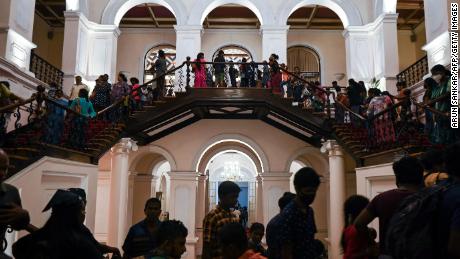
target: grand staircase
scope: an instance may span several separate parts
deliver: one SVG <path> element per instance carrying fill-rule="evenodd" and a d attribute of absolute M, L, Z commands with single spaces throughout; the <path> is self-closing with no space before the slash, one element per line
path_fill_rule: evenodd
<path fill-rule="evenodd" d="M 43 90 L 37 92 L 34 97 L 22 103 L 0 109 L 2 115 L 9 113 L 15 129 L 4 136 L 2 147 L 9 155 L 11 163 L 9 176 L 13 175 L 44 156 L 49 156 L 97 164 L 100 157 L 106 153 L 121 137 L 130 137 L 137 141 L 139 145 L 146 145 L 202 119 L 237 119 L 260 120 L 318 148 L 324 140 L 334 138 L 356 161 L 358 165 L 368 165 L 393 160 L 395 154 L 420 152 L 432 146 L 425 135 L 421 133 L 419 124 L 415 123 L 409 128 L 405 123 L 402 127 L 395 126 L 396 140 L 392 142 L 380 143 L 372 142 L 364 119 L 362 127 L 354 127 L 348 123 L 336 123 L 333 116 L 334 105 L 328 102 L 324 111 L 315 111 L 304 109 L 289 98 L 284 98 L 265 88 L 189 88 L 190 76 L 190 63 L 185 62 L 181 66 L 165 73 L 175 75 L 187 66 L 186 78 L 180 78 L 178 83 L 187 82 L 186 90 L 176 92 L 174 97 L 170 96 L 149 104 L 124 116 L 120 116 L 121 100 L 99 113 L 95 119 L 89 119 L 84 131 L 84 143 L 78 147 L 69 145 L 75 129 L 73 119 L 81 115 L 64 107 L 70 116 L 66 117 L 63 135 L 59 143 L 51 144 L 43 140 L 47 130 L 47 119 L 43 109 L 47 105 L 58 105 L 47 98 Z M 335 99 L 329 89 L 322 90 L 331 99 Z M 292 77 L 309 84 L 305 80 L 285 70 Z M 27 117 L 27 123 L 19 123 L 21 118 Z M 153 79 L 145 85 L 157 80 Z"/>

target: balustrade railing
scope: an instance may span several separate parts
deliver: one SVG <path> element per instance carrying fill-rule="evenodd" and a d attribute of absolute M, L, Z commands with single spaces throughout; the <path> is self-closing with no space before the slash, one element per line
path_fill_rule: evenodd
<path fill-rule="evenodd" d="M 31 52 L 30 71 L 34 73 L 36 78 L 48 84 L 53 82 L 58 84 L 62 86 L 64 73 L 59 69 L 48 62 L 39 56 L 33 51 Z"/>
<path fill-rule="evenodd" d="M 93 140 L 107 137 L 101 135 L 119 127 L 121 122 L 129 115 L 129 110 L 125 110 L 123 98 L 90 117 L 81 113 L 75 109 L 71 109 L 70 103 L 63 99 L 56 99 L 50 98 L 46 95 L 44 87 L 39 86 L 37 92 L 29 99 L 0 108 L 0 146 L 18 147 L 32 145 L 52 145 L 71 149 L 72 150 L 83 152 L 89 155 L 97 155 L 104 147 L 95 148 Z M 109 141 L 116 141 L 117 140 L 108 138 L 107 146 L 113 145 Z"/>
<path fill-rule="evenodd" d="M 396 76 L 399 83 L 400 82 L 406 82 L 406 86 L 411 86 L 421 81 L 425 75 L 429 73 L 428 60 L 427 56 L 424 56 L 424 57 L 420 59 L 412 65 L 407 68 L 400 73 Z"/>

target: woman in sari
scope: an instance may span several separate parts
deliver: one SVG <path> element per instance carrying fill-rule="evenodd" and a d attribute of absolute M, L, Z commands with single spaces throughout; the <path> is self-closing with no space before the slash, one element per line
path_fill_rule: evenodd
<path fill-rule="evenodd" d="M 204 63 L 202 62 L 206 62 L 204 58 L 204 53 L 200 52 L 197 56 L 197 58 L 192 65 L 192 70 L 195 74 L 194 87 L 197 88 L 205 88 L 207 87 L 206 82 L 206 67 Z"/>

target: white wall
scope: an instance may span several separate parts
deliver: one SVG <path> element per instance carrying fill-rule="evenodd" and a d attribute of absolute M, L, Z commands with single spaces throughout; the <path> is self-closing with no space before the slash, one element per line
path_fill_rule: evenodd
<path fill-rule="evenodd" d="M 117 71 L 126 71 L 128 77 L 138 77 L 142 83 L 144 68 L 144 61 L 145 55 L 150 48 L 162 44 L 176 45 L 176 32 L 172 29 L 159 30 L 145 29 L 123 29 L 121 34 L 118 39 Z"/>
<path fill-rule="evenodd" d="M 392 168 L 392 163 L 387 163 L 374 166 L 356 168 L 356 174 L 357 194 L 362 195 L 370 199 L 372 199 L 377 195 L 385 191 L 396 188 L 395 177 Z M 370 226 L 379 231 L 378 223 L 378 219 L 373 220 L 370 225 Z"/>
<path fill-rule="evenodd" d="M 24 169 L 7 180 L 6 182 L 17 187 L 21 196 L 22 204 L 23 208 L 29 211 L 32 224 L 38 227 L 42 227 L 50 215 L 50 211 L 43 213 L 41 212 L 57 189 L 80 188 L 85 189 L 87 196 L 86 219 L 85 223 L 90 230 L 94 230 L 95 224 L 96 197 L 97 187 L 97 178 L 98 170 L 96 165 L 88 164 L 55 158 L 43 157 L 43 158 Z M 19 234 L 14 233 L 8 238 L 13 238 L 7 243 L 11 244 L 20 237 L 27 233 L 22 230 Z"/>
<path fill-rule="evenodd" d="M 288 33 L 288 47 L 298 45 L 303 45 L 308 46 L 316 50 L 320 56 L 321 66 L 321 73 L 322 83 L 325 85 L 331 85 L 331 82 L 336 80 L 334 73 L 346 73 L 346 63 L 345 40 L 342 35 L 342 31 L 310 30 L 290 30 Z M 347 79 L 346 77 L 339 82 L 339 85 L 346 85 Z"/>
<path fill-rule="evenodd" d="M 261 50 L 262 43 L 262 39 L 259 30 L 255 29 L 254 30 L 248 29 L 249 30 L 225 29 L 208 29 L 204 31 L 202 38 L 202 50 L 204 51 L 205 57 L 209 62 L 212 58 L 212 55 L 221 47 L 227 45 L 233 45 L 231 44 L 239 45 L 247 49 L 252 55 L 254 61 L 260 62 L 263 60 L 268 60 L 269 57 L 262 57 L 262 48 Z"/>
<path fill-rule="evenodd" d="M 346 73 L 346 64 L 345 41 L 341 31 L 295 30 L 291 30 L 288 34 L 288 47 L 298 45 L 309 46 L 316 50 L 319 54 L 321 59 L 322 79 L 324 84 L 329 85 L 336 79 L 334 73 Z M 139 78 L 143 78 L 143 67 L 145 54 L 151 47 L 162 44 L 166 44 L 175 45 L 176 37 L 174 29 L 155 30 L 149 29 L 123 29 L 118 41 L 117 71 L 126 71 L 128 76 L 134 76 Z M 240 30 L 223 29 L 219 30 L 204 30 L 202 37 L 202 50 L 205 54 L 205 58 L 210 61 L 215 51 L 219 48 L 225 45 L 234 44 L 244 47 L 250 51 L 256 61 L 268 60 L 268 57 L 262 57 L 262 42 L 259 30 Z M 339 84 L 346 85 L 346 77 Z M 177 64 L 184 61 L 176 60 Z"/>

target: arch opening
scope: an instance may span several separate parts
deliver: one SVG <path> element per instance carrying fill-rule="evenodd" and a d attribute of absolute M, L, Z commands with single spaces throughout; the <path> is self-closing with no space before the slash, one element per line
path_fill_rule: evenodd
<path fill-rule="evenodd" d="M 321 81 L 321 62 L 319 54 L 312 48 L 310 47 L 298 45 L 295 45 L 288 48 L 287 64 L 288 68 L 294 71 L 298 68 L 300 72 L 300 76 L 306 80 L 311 81 Z"/>
<path fill-rule="evenodd" d="M 207 197 L 208 201 L 206 205 L 208 206 L 209 210 L 215 208 L 219 201 L 218 192 L 218 185 L 224 181 L 233 181 L 240 187 L 241 191 L 238 198 L 238 202 L 234 209 L 235 213 L 239 215 L 241 224 L 246 227 L 255 220 L 256 202 L 256 183 L 257 169 L 252 158 L 243 152 L 229 149 L 216 154 L 208 161 L 206 168 L 206 173 L 208 176 L 208 193 Z"/>
<path fill-rule="evenodd" d="M 245 0 L 219 0 L 206 4 L 201 12 L 200 20 L 199 24 L 205 25 L 205 28 L 210 28 L 211 23 L 216 23 L 214 28 L 224 28 L 233 25 L 232 29 L 233 28 L 244 27 L 252 27 L 248 25 L 256 24 L 257 27 L 263 24 L 263 20 L 262 15 L 259 9 L 253 2 Z"/>
<path fill-rule="evenodd" d="M 363 25 L 363 21 L 360 13 L 358 9 L 353 2 L 349 1 L 341 1 L 341 2 L 333 0 L 303 0 L 301 1 L 293 1 L 287 4 L 285 8 L 280 16 L 280 21 L 282 25 L 287 24 L 290 16 L 299 9 L 303 7 L 312 6 L 318 8 L 330 9 L 334 14 L 340 18 L 340 21 L 344 28 L 346 28 L 351 25 Z M 307 25 L 312 23 L 307 21 Z"/>
<path fill-rule="evenodd" d="M 135 10 L 141 7 L 161 7 L 158 9 L 163 9 L 161 14 L 168 13 L 168 17 L 158 17 L 161 18 L 171 18 L 171 13 L 178 24 L 183 24 L 182 20 L 186 17 L 184 10 L 186 9 L 181 5 L 180 1 L 164 0 L 111 0 L 107 5 L 103 13 L 102 18 L 102 24 L 111 24 L 119 26 L 122 19 L 129 11 L 136 12 L 131 10 L 134 9 Z M 139 14 L 148 15 L 154 20 L 155 16 L 155 11 L 153 16 L 147 8 L 143 11 L 137 11 Z M 159 25 L 154 21 L 157 26 Z M 166 8 L 167 12 L 164 11 Z"/>

